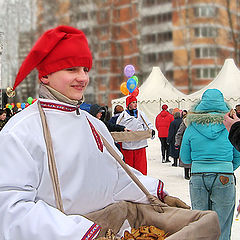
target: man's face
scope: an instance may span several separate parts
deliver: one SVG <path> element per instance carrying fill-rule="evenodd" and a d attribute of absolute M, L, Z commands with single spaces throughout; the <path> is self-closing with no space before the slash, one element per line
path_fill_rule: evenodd
<path fill-rule="evenodd" d="M 240 113 L 240 106 L 237 106 L 236 109 L 236 111 L 239 115 Z"/>
<path fill-rule="evenodd" d="M 137 109 L 137 101 L 134 101 L 132 102 L 128 105 L 128 109 L 130 110 L 134 110 Z"/>
<path fill-rule="evenodd" d="M 42 78 L 41 81 L 45 84 L 46 84 L 56 90 L 70 99 L 75 100 L 79 100 L 81 99 L 86 88 L 89 82 L 88 69 L 84 67 L 71 67 L 73 68 L 69 68 L 52 73 L 47 76 L 49 78 Z"/>
<path fill-rule="evenodd" d="M 96 118 L 101 119 L 102 115 L 102 112 L 98 112 L 96 115 Z"/>
<path fill-rule="evenodd" d="M 6 113 L 2 113 L 0 116 L 0 120 L 3 120 L 3 122 L 6 118 Z"/>

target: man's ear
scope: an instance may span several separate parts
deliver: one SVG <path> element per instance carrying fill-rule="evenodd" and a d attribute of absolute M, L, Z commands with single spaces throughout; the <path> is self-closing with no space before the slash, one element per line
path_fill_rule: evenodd
<path fill-rule="evenodd" d="M 48 77 L 49 76 L 43 76 L 40 80 L 42 83 L 47 84 L 49 82 Z"/>

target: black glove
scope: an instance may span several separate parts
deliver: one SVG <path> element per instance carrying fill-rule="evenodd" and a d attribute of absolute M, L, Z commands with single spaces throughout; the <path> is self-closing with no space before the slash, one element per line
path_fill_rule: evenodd
<path fill-rule="evenodd" d="M 155 130 L 152 130 L 152 138 L 156 137 L 155 136 Z"/>

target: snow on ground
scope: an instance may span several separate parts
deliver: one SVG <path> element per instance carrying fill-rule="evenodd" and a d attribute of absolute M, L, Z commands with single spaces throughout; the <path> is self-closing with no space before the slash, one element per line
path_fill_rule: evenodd
<path fill-rule="evenodd" d="M 160 152 L 161 152 L 160 147 L 160 142 L 157 137 L 153 140 L 148 140 L 147 156 L 148 160 L 148 175 L 157 178 L 161 179 L 165 184 L 166 189 L 170 195 L 178 197 L 189 205 L 191 206 L 189 190 L 189 181 L 184 179 L 184 168 L 178 167 L 171 167 L 172 163 L 162 163 Z M 235 217 L 237 212 L 237 211 L 236 209 L 234 216 L 231 240 L 240 240 L 240 216 L 238 221 Z M 239 187 L 240 179 L 240 169 L 235 171 L 237 182 L 236 191 L 237 189 L 236 204 L 237 205 L 240 198 L 240 185 Z"/>

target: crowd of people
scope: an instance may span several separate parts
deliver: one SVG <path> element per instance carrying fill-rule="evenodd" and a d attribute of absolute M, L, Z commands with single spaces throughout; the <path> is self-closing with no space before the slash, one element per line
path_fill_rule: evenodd
<path fill-rule="evenodd" d="M 169 109 L 166 104 L 162 105 L 162 110 L 156 117 L 155 125 L 161 146 L 161 163 L 169 163 L 173 159 L 172 167 L 184 166 L 184 178 L 190 180 L 189 185 L 192 211 L 183 201 L 170 195 L 163 181 L 147 176 L 147 138 L 153 139 L 155 135 L 154 127 L 144 112 L 138 109 L 137 96 L 127 96 L 125 108 L 119 105 L 114 108 L 114 115 L 111 117 L 107 106 L 91 105 L 89 112 L 80 109 L 84 99 L 83 94 L 89 82 L 88 73 L 92 66 L 92 58 L 86 37 L 82 31 L 69 26 L 59 26 L 45 32 L 35 44 L 19 69 L 12 91 L 36 68 L 39 74 L 39 100 L 6 121 L 7 113 L 5 109 L 0 110 L 1 131 L 0 136 L 1 146 L 0 177 L 0 236 L 8 240 L 19 239 L 92 239 L 104 235 L 109 228 L 114 229 L 116 234 L 138 222 L 141 214 L 128 218 L 131 212 L 126 206 L 137 203 L 135 207 L 152 203 L 154 207 L 158 206 L 159 215 L 149 217 L 156 225 L 159 219 L 164 219 L 165 227 L 169 229 L 170 239 L 217 239 L 230 240 L 236 194 L 234 172 L 240 166 L 240 133 L 239 104 L 233 116 L 229 115 L 230 107 L 226 104 L 222 93 L 216 89 L 210 89 L 205 91 L 200 102 L 189 110 Z M 112 139 L 111 132 L 120 132 L 132 137 L 119 142 Z M 128 167 L 130 174 L 115 159 L 123 159 Z M 126 209 L 114 213 L 113 209 L 118 209 L 124 201 Z M 139 180 L 140 187 L 132 181 L 132 174 Z M 169 212 L 174 211 L 174 221 L 169 219 Z M 151 133 L 145 137 L 145 132 Z"/>

